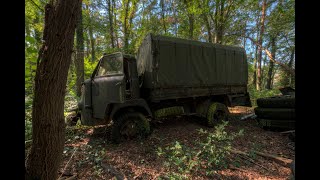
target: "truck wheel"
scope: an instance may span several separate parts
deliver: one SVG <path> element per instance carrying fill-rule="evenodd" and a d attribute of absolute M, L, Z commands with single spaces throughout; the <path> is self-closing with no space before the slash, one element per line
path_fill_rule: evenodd
<path fill-rule="evenodd" d="M 295 109 L 285 108 L 266 108 L 258 107 L 254 109 L 255 113 L 256 114 L 258 118 L 269 119 L 273 119 L 294 120 L 295 118 Z"/>
<path fill-rule="evenodd" d="M 213 103 L 209 106 L 207 114 L 207 124 L 209 127 L 213 127 L 214 125 L 223 121 L 227 121 L 228 119 L 229 112 L 228 109 L 224 104 L 215 102 L 216 103 Z"/>
<path fill-rule="evenodd" d="M 112 126 L 111 138 L 114 143 L 119 143 L 124 140 L 131 139 L 138 137 L 142 138 L 145 137 L 150 134 L 150 126 L 149 122 L 145 117 L 143 114 L 136 112 L 130 112 L 128 113 L 122 114 L 115 118 L 114 123 Z"/>
<path fill-rule="evenodd" d="M 269 108 L 295 108 L 295 97 L 277 96 L 273 96 L 275 97 L 261 98 L 257 99 L 257 103 L 258 107 Z"/>

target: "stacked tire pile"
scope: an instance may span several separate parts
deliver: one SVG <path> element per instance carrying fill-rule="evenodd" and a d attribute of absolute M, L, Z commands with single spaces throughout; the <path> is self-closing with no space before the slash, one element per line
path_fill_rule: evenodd
<path fill-rule="evenodd" d="M 295 96 L 289 95 L 284 95 L 280 96 L 276 96 L 265 98 L 261 98 L 257 99 L 257 104 L 259 106 L 254 109 L 258 122 L 261 127 L 270 129 L 271 128 L 293 129 L 295 129 Z"/>

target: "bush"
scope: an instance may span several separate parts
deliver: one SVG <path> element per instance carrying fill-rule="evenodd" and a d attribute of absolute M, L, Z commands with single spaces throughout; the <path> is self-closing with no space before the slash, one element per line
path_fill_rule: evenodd
<path fill-rule="evenodd" d="M 258 91 L 254 88 L 256 87 L 250 87 L 248 88 L 249 92 L 251 101 L 253 107 L 256 107 L 257 105 L 256 100 L 259 98 L 263 98 L 273 96 L 281 95 L 281 94 L 280 90 L 276 89 L 269 90 L 265 89 L 261 90 L 262 91 Z"/>
<path fill-rule="evenodd" d="M 215 131 L 211 132 L 205 131 L 202 129 L 199 130 L 199 134 L 207 136 L 205 140 L 196 144 L 195 146 L 190 147 L 182 144 L 177 141 L 171 146 L 166 147 L 164 152 L 160 146 L 157 152 L 159 156 L 165 156 L 167 160 L 164 164 L 178 170 L 178 173 L 174 173 L 170 174 L 170 179 L 182 179 L 186 178 L 186 174 L 193 172 L 197 172 L 204 169 L 206 175 L 211 175 L 221 168 L 227 166 L 226 157 L 229 153 L 231 146 L 232 141 L 238 136 L 243 135 L 243 130 L 241 130 L 237 133 L 233 133 L 229 134 L 225 131 L 225 127 L 227 126 L 228 122 L 224 121 L 215 127 Z"/>

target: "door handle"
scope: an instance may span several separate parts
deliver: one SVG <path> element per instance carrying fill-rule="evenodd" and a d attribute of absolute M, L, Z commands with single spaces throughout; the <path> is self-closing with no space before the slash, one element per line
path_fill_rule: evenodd
<path fill-rule="evenodd" d="M 121 85 L 122 85 L 122 82 L 119 82 L 115 84 L 116 86 Z"/>

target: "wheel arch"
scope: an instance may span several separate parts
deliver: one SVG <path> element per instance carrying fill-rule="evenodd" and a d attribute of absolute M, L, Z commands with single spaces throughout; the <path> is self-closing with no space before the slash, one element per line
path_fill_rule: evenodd
<path fill-rule="evenodd" d="M 112 119 L 117 116 L 123 113 L 130 112 L 139 112 L 143 114 L 144 116 L 148 116 L 152 117 L 152 114 L 150 109 L 148 105 L 145 100 L 141 99 L 137 99 L 139 100 L 133 100 L 125 102 L 127 103 L 117 104 L 113 104 L 108 111 L 109 120 L 110 119 Z"/>

